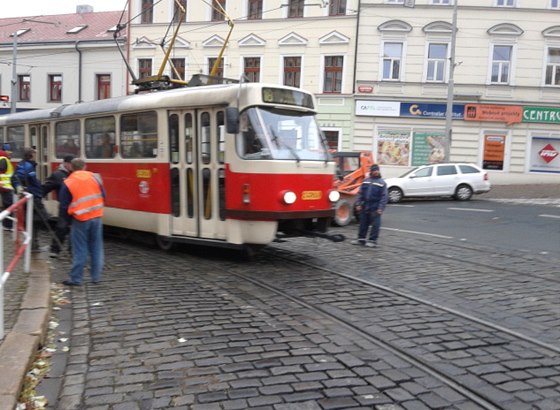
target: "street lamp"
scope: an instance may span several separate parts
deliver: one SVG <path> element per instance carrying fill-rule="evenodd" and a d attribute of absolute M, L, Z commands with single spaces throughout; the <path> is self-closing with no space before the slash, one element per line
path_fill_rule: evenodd
<path fill-rule="evenodd" d="M 453 4 L 452 28 L 449 63 L 450 63 L 449 69 L 448 88 L 446 112 L 445 133 L 447 148 L 445 151 L 445 161 L 449 163 L 452 137 L 452 127 L 453 107 L 454 85 L 455 56 L 457 23 L 457 18 L 458 0 L 454 0 Z"/>
<path fill-rule="evenodd" d="M 29 27 L 25 29 L 18 29 L 12 34 L 13 38 L 13 46 L 12 69 L 11 92 L 10 112 L 15 114 L 16 110 L 16 106 L 17 84 L 18 84 L 17 77 L 17 57 L 18 37 L 23 34 L 31 30 Z M 22 19 L 22 23 L 28 22 L 35 23 L 46 24 L 50 24 L 58 26 L 59 22 L 53 22 L 30 19 Z"/>

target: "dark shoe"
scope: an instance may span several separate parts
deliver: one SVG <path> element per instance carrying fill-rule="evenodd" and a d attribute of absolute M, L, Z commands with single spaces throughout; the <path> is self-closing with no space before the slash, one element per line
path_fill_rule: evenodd
<path fill-rule="evenodd" d="M 49 257 L 52 258 L 58 258 L 59 256 L 59 252 L 55 252 L 51 251 L 49 254 Z"/>
<path fill-rule="evenodd" d="M 69 286 L 81 286 L 81 284 L 75 283 L 69 280 L 65 280 L 61 283 L 64 285 Z"/>

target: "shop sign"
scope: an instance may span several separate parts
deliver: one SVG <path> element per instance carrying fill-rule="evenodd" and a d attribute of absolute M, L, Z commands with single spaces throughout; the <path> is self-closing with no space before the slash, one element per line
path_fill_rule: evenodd
<path fill-rule="evenodd" d="M 367 116 L 374 116 L 395 117 L 399 117 L 400 107 L 401 102 L 387 101 L 370 101 L 358 100 L 356 102 L 355 111 L 356 115 Z"/>
<path fill-rule="evenodd" d="M 544 148 L 539 151 L 539 154 L 542 159 L 547 163 L 549 163 L 553 160 L 559 155 L 555 148 L 550 144 L 547 144 Z"/>
<path fill-rule="evenodd" d="M 560 123 L 560 108 L 542 107 L 536 107 L 525 106 L 523 109 L 523 121 L 521 122 L 528 123 L 534 122 L 543 123 Z"/>
<path fill-rule="evenodd" d="M 447 105 L 445 104 L 410 103 L 401 103 L 400 112 L 400 116 L 404 117 L 435 118 L 446 119 Z M 452 115 L 453 119 L 464 119 L 464 104 L 458 104 L 452 106 Z"/>
<path fill-rule="evenodd" d="M 358 87 L 358 92 L 363 93 L 372 93 L 374 89 L 373 86 L 361 85 L 359 86 Z"/>
<path fill-rule="evenodd" d="M 465 121 L 481 121 L 504 122 L 507 124 L 520 123 L 522 120 L 523 110 L 523 106 L 518 106 L 475 104 L 465 104 Z"/>
<path fill-rule="evenodd" d="M 535 136 L 531 139 L 530 162 L 530 172 L 541 172 L 560 173 L 560 161 L 559 157 L 560 143 L 560 139 Z"/>

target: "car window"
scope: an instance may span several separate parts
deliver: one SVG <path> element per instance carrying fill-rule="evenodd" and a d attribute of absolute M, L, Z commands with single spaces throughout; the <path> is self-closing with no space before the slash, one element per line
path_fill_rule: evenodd
<path fill-rule="evenodd" d="M 425 168 L 419 169 L 418 171 L 414 173 L 414 176 L 417 177 L 428 177 L 432 175 L 432 172 L 433 168 L 431 167 L 427 167 Z"/>
<path fill-rule="evenodd" d="M 452 175 L 457 174 L 457 171 L 455 165 L 441 165 L 437 167 L 437 175 L 439 176 Z"/>
<path fill-rule="evenodd" d="M 479 170 L 476 168 L 472 166 L 468 165 L 459 165 L 459 168 L 462 174 L 468 174 L 479 173 Z"/>

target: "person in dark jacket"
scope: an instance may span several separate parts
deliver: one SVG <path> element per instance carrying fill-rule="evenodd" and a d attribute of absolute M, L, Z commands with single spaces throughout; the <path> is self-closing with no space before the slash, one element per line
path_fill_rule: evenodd
<path fill-rule="evenodd" d="M 43 185 L 43 197 L 46 197 L 50 192 L 55 191 L 57 195 L 57 199 L 59 198 L 60 190 L 65 179 L 69 176 L 73 169 L 71 161 L 74 159 L 74 155 L 68 155 L 63 158 L 63 162 L 59 166 L 57 170 L 55 171 L 48 177 Z M 61 248 L 70 229 L 67 219 L 62 212 L 59 204 L 59 216 L 54 231 L 55 237 L 52 239 L 50 247 L 50 257 L 56 258 L 60 254 Z"/>
<path fill-rule="evenodd" d="M 37 164 L 35 160 L 36 151 L 32 148 L 26 147 L 23 151 L 23 160 L 17 166 L 12 179 L 12 185 L 18 194 L 25 191 L 33 195 L 33 201 L 32 250 L 39 251 L 38 232 L 38 227 L 42 222 L 46 226 L 48 223 L 49 216 L 42 202 L 43 194 L 43 188 L 37 176 L 36 167 Z"/>
<path fill-rule="evenodd" d="M 388 201 L 387 185 L 381 176 L 379 165 L 375 164 L 370 167 L 370 175 L 361 184 L 356 205 L 356 209 L 360 215 L 360 221 L 358 239 L 352 241 L 352 245 L 364 245 L 370 247 L 376 247 L 381 225 L 381 216 L 385 208 Z M 371 230 L 366 242 L 366 238 L 371 225 Z"/>

